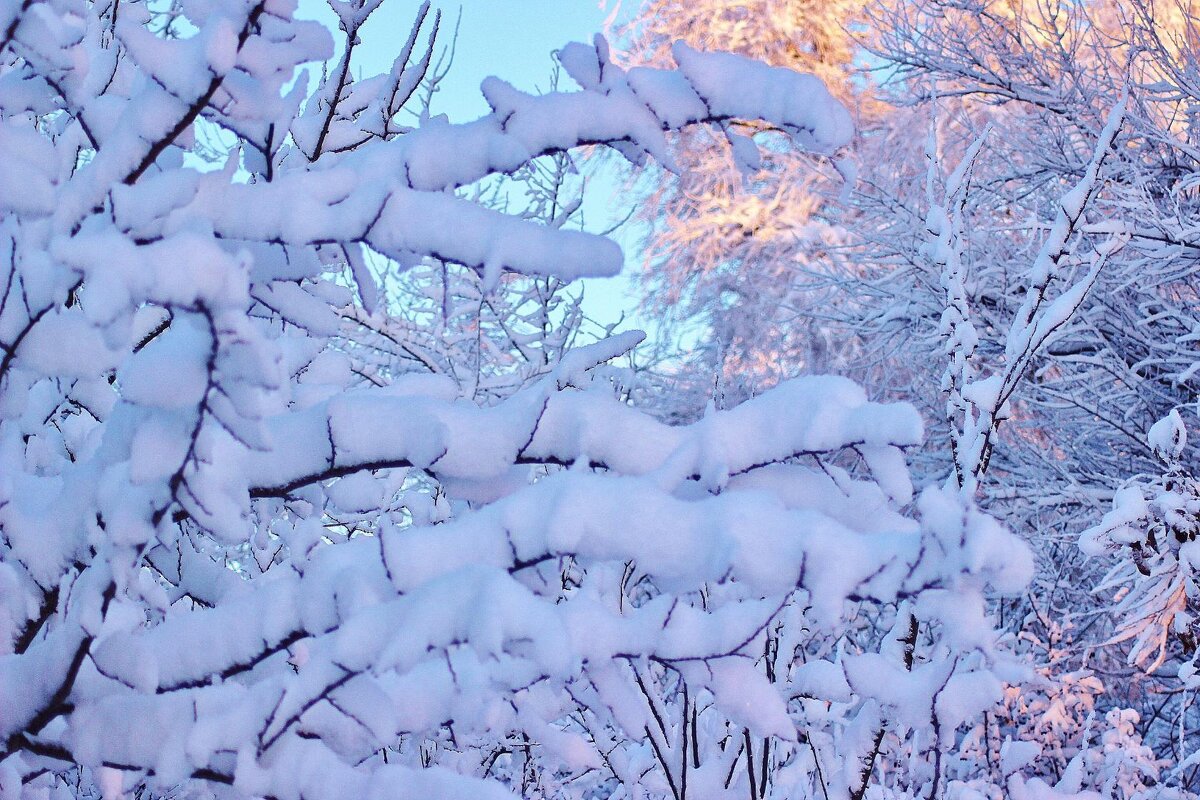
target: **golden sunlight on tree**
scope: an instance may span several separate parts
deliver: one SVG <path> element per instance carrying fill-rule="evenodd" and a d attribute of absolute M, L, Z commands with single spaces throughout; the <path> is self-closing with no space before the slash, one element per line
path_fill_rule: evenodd
<path fill-rule="evenodd" d="M 651 188 L 639 214 L 647 229 L 644 251 L 649 308 L 672 332 L 685 335 L 689 325 L 698 321 L 712 329 L 711 345 L 698 354 L 697 372 L 716 377 L 721 396 L 740 394 L 728 379 L 735 375 L 766 384 L 776 382 L 784 369 L 798 364 L 820 371 L 834 367 L 838 358 L 826 347 L 832 341 L 820 325 L 795 326 L 794 304 L 807 301 L 843 236 L 823 213 L 829 194 L 836 194 L 844 181 L 828 159 L 815 160 L 758 125 L 734 128 L 688 132 L 682 136 L 679 160 L 685 172 L 678 178 L 667 176 Z M 671 44 L 680 39 L 694 47 L 738 52 L 771 64 L 816 75 L 850 108 L 859 127 L 872 126 L 883 109 L 855 57 L 863 52 L 857 38 L 866 35 L 864 5 L 860 0 L 755 0 L 683 3 L 672 0 L 652 0 L 619 34 L 626 44 L 625 62 L 653 65 L 669 61 Z M 713 153 L 714 138 L 754 136 L 767 144 L 757 165 L 739 164 L 735 152 Z M 711 391 L 713 386 L 704 379 L 697 392 Z"/>
<path fill-rule="evenodd" d="M 859 136 L 854 146 L 830 157 L 800 151 L 760 125 L 693 130 L 679 134 L 681 176 L 660 171 L 658 180 L 640 183 L 645 307 L 684 346 L 670 358 L 672 379 L 692 383 L 692 414 L 713 398 L 720 405 L 796 373 L 851 369 L 865 356 L 855 331 L 847 329 L 845 280 L 860 281 L 863 261 L 879 258 L 878 237 L 865 232 L 856 215 L 900 211 L 920 219 L 910 195 L 923 193 L 925 132 L 935 125 L 939 151 L 949 160 L 961 155 L 988 124 L 1019 138 L 1038 128 L 1037 115 L 1048 113 L 1073 122 L 1055 147 L 1073 149 L 1076 160 L 1105 122 L 1113 86 L 1187 80 L 1185 55 L 1194 52 L 1196 29 L 1191 0 L 1097 0 L 1087 3 L 1046 0 L 893 1 L 866 3 L 856 0 L 651 0 L 619 31 L 625 64 L 668 63 L 671 44 L 679 39 L 695 47 L 732 51 L 817 76 L 853 111 Z M 1177 135 L 1193 122 L 1182 105 L 1141 101 L 1138 113 L 1155 118 L 1159 135 Z M 739 162 L 737 148 L 713 147 L 720 139 L 750 136 L 764 146 L 755 164 Z M 1060 172 L 1043 170 L 1038 152 L 1014 148 L 1011 162 L 1045 182 Z M 1020 204 L 1002 202 L 1006 216 L 1020 213 Z M 889 385 L 910 381 L 890 371 Z"/>

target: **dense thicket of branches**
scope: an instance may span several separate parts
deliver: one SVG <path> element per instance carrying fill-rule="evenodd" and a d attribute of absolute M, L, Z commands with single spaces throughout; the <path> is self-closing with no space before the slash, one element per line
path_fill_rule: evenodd
<path fill-rule="evenodd" d="M 1194 791 L 1197 723 L 1193 710 L 1196 598 L 1190 550 L 1196 534 L 1195 454 L 1186 442 L 1197 393 L 1196 161 L 1197 21 L 1191 4 L 1164 0 L 1057 2 L 1041 0 L 906 0 L 872 5 L 860 16 L 810 16 L 807 25 L 775 12 L 780 42 L 851 41 L 841 48 L 780 47 L 774 62 L 844 74 L 856 62 L 867 67 L 844 91 L 872 99 L 857 104 L 861 136 L 842 157 L 855 163 L 855 181 L 806 181 L 804 201 L 778 203 L 797 183 L 786 169 L 752 172 L 736 204 L 771 209 L 771 246 L 754 236 L 723 238 L 706 234 L 745 220 L 694 196 L 686 181 L 663 180 L 654 198 L 668 211 L 652 234 L 652 297 L 679 312 L 676 324 L 709 332 L 712 353 L 666 375 L 695 393 L 676 414 L 695 414 L 708 397 L 743 396 L 784 377 L 837 367 L 882 396 L 909 398 L 925 412 L 932 440 L 950 445 L 924 451 L 918 479 L 976 485 L 979 501 L 1031 544 L 1040 567 L 1029 594 L 994 606 L 1023 656 L 1041 673 L 1044 688 L 993 712 L 1001 729 L 1041 741 L 1040 773 L 1057 779 L 1073 755 L 1102 734 L 1089 715 L 1107 711 L 1113 729 L 1142 737 L 1160 761 L 1159 783 Z M 752 51 L 733 31 L 751 30 L 753 3 L 690 3 L 687 29 L 650 18 L 629 28 L 634 62 L 676 35 Z M 730 187 L 738 183 L 731 164 L 697 149 L 695 157 Z M 1058 709 L 1054 725 L 1025 715 L 1044 702 Z M 670 306 L 672 286 L 690 287 L 689 304 Z M 721 279 L 707 286 L 691 265 L 697 260 Z M 1096 147 L 1115 120 L 1119 123 L 1111 146 Z M 758 286 L 760 261 L 773 278 Z M 1100 782 L 1101 793 L 1132 791 Z M 757 4 L 779 11 L 802 3 Z"/>

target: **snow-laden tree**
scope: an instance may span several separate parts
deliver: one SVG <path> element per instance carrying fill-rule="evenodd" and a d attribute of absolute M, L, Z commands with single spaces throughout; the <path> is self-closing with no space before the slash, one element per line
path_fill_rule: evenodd
<path fill-rule="evenodd" d="M 1191 618 L 1175 614 L 1186 609 L 1186 563 L 1157 532 L 1165 524 L 1152 502 L 1137 537 L 1107 543 L 1120 560 L 1108 582 L 1109 562 L 1087 557 L 1076 544 L 1080 531 L 1097 525 L 1115 490 L 1127 483 L 1162 489 L 1164 465 L 1147 437 L 1156 419 L 1194 402 L 1197 388 L 1195 285 L 1197 36 L 1194 8 L 1171 0 L 1044 2 L 1040 0 L 908 0 L 874 4 L 863 22 L 850 25 L 888 80 L 882 94 L 890 103 L 852 149 L 859 173 L 845 211 L 814 183 L 792 207 L 774 206 L 769 221 L 783 231 L 770 249 L 751 236 L 740 244 L 695 222 L 709 205 L 744 201 L 682 196 L 673 234 L 729 274 L 757 275 L 745 255 L 756 247 L 783 266 L 772 283 L 741 282 L 742 296 L 709 285 L 691 306 L 722 313 L 742 307 L 737 337 L 774 354 L 767 378 L 811 370 L 813 349 L 832 354 L 876 397 L 905 397 L 924 411 L 935 446 L 922 451 L 914 468 L 922 478 L 977 484 L 984 507 L 1033 543 L 1040 570 L 1027 596 L 997 604 L 999 615 L 1041 677 L 1024 688 L 1053 724 L 1011 704 L 992 715 L 1044 744 L 1038 774 L 1057 778 L 1087 742 L 1129 729 L 1169 765 L 1154 781 L 1195 788 L 1196 770 L 1180 765 L 1195 748 L 1196 715 L 1189 684 L 1176 680 L 1176 668 L 1191 669 Z M 743 10 L 749 3 L 678 3 L 692 38 L 726 33 L 720 9 Z M 1124 98 L 1124 120 L 1091 189 L 1080 189 L 1113 110 Z M 684 257 L 662 265 L 694 287 L 714 272 Z M 802 39 L 810 30 L 780 14 L 773 21 L 796 34 L 776 36 L 776 43 Z M 1193 475 L 1192 450 L 1184 449 L 1169 470 Z M 766 172 L 751 174 L 749 196 L 775 177 Z M 1059 297 L 1061 317 L 1034 322 Z M 824 227 L 807 224 L 815 206 Z M 922 147 L 932 123 L 933 146 Z"/>
<path fill-rule="evenodd" d="M 481 87 L 494 112 L 466 125 L 424 115 L 410 128 L 397 116 L 429 72 L 437 21 L 423 6 L 389 73 L 356 79 L 352 54 L 377 3 L 333 2 L 340 43 L 285 0 L 189 0 L 180 4 L 21 0 L 0 8 L 0 798 L 162 796 L 305 798 L 688 796 L 866 793 L 882 718 L 913 755 L 885 781 L 901 793 L 939 796 L 955 771 L 951 756 L 986 705 L 1001 699 L 1004 658 L 985 612 L 985 591 L 1020 592 L 1030 573 L 1023 545 L 956 491 L 926 490 L 914 501 L 904 453 L 922 445 L 922 423 L 910 405 L 873 403 L 849 379 L 803 378 L 689 426 L 668 427 L 616 396 L 621 372 L 608 365 L 641 339 L 631 332 L 568 351 L 537 320 L 518 307 L 495 310 L 473 350 L 449 343 L 427 359 L 413 339 L 454 334 L 466 296 L 483 331 L 482 303 L 507 281 L 534 281 L 505 300 L 622 266 L 612 241 L 561 226 L 561 213 L 507 214 L 478 202 L 479 182 L 549 163 L 579 145 L 605 145 L 674 167 L 664 131 L 758 119 L 818 153 L 846 143 L 850 119 L 817 78 L 678 45 L 672 69 L 619 69 L 601 41 L 564 47 L 559 60 L 581 91 L 529 96 L 494 78 Z M 423 270 L 434 315 L 399 307 L 379 270 Z M 486 340 L 535 366 L 459 364 Z M 847 625 L 880 627 L 845 643 Z M 229 151 L 224 164 L 211 164 L 215 141 Z"/>
<path fill-rule="evenodd" d="M 1167 635 L 1165 653 L 1139 639 L 1146 613 L 1169 619 L 1174 611 L 1125 594 L 1132 583 L 1105 581 L 1106 562 L 1082 559 L 1077 533 L 1096 525 L 1113 492 L 1132 476 L 1159 475 L 1163 465 L 1147 436 L 1156 420 L 1195 398 L 1195 261 L 1188 232 L 1194 215 L 1194 93 L 1195 22 L 1182 5 L 1171 2 L 1049 4 L 928 2 L 898 5 L 878 18 L 884 51 L 907 76 L 914 100 L 932 100 L 954 121 L 941 129 L 949 149 L 964 148 L 989 122 L 992 126 L 961 207 L 964 290 L 982 360 L 1007 358 L 1007 342 L 995 335 L 1028 298 L 1012 277 L 1029 258 L 1029 243 L 1046 234 L 1056 199 L 1087 167 L 1096 133 L 1104 127 L 1107 110 L 1128 91 L 1124 125 L 1107 163 L 1102 187 L 1067 244 L 1074 251 L 1057 260 L 1079 276 L 1091 267 L 1088 242 L 1116 235 L 1124 245 L 1109 253 L 1077 311 L 1030 363 L 1000 433 L 990 470 L 996 483 L 987 507 L 1013 528 L 1030 531 L 1045 565 L 1025 606 L 1015 616 L 1038 649 L 1070 671 L 1095 668 L 1108 686 L 1102 702 L 1139 711 L 1136 727 L 1160 756 L 1176 760 L 1172 779 L 1195 781 L 1178 763 L 1193 748 L 1197 719 L 1174 674 L 1187 644 Z M 917 361 L 949 311 L 936 290 L 939 270 L 922 261 L 916 235 L 897 226 L 872 239 L 884 267 L 870 289 L 884 299 L 870 329 L 875 342 L 891 341 L 906 361 Z M 879 192 L 877 219 L 894 217 L 897 203 Z"/>

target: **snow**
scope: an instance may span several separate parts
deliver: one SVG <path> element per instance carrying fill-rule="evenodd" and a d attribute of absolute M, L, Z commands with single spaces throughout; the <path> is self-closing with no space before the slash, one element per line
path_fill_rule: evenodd
<path fill-rule="evenodd" d="M 150 343 L 131 359 L 121 371 L 118 378 L 122 397 L 129 402 L 153 408 L 176 409 L 195 407 L 205 396 L 208 384 L 207 354 L 212 348 L 210 335 L 198 321 L 181 319 L 172 323 L 170 329 Z"/>
<path fill-rule="evenodd" d="M 1147 435 L 1147 442 L 1157 455 L 1166 460 L 1177 459 L 1187 445 L 1187 432 L 1178 410 L 1173 409 L 1167 416 L 1152 425 Z"/>
<path fill-rule="evenodd" d="M 832 150 L 848 143 L 853 134 L 853 124 L 848 111 L 832 97 L 819 79 L 784 68 L 771 67 L 731 53 L 702 53 L 679 41 L 672 48 L 672 53 L 682 72 L 694 89 L 704 100 L 711 113 L 723 116 L 746 118 L 751 108 L 768 121 L 809 134 L 804 138 L 820 150 Z"/>
<path fill-rule="evenodd" d="M 1136 486 L 1127 486 L 1115 493 L 1112 502 L 1112 510 L 1106 514 L 1099 525 L 1090 528 L 1081 535 L 1080 545 L 1083 550 L 1091 555 L 1099 555 L 1119 543 L 1128 543 L 1141 540 L 1144 534 L 1144 521 L 1150 511 L 1142 490 Z"/>

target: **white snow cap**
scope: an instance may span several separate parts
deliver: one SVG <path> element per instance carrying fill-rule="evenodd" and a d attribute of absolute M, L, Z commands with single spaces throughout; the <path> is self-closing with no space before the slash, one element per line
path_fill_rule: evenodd
<path fill-rule="evenodd" d="M 1151 448 L 1158 457 L 1166 461 L 1175 460 L 1182 454 L 1187 442 L 1187 431 L 1178 409 L 1173 409 L 1169 414 L 1152 425 L 1147 435 L 1147 441 Z"/>

